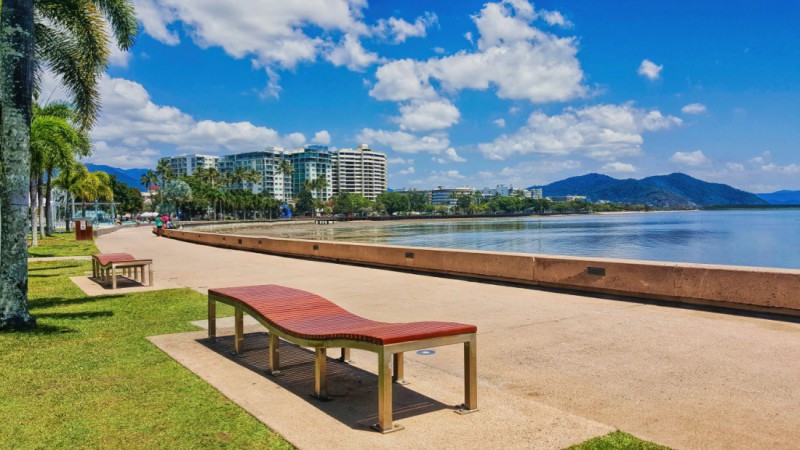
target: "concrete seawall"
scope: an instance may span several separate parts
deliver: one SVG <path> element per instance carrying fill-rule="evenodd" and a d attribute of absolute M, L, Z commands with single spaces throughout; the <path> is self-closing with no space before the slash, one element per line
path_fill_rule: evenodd
<path fill-rule="evenodd" d="M 231 235 L 188 230 L 164 230 L 164 236 L 179 240 L 220 247 L 256 252 L 408 270 L 427 273 L 455 275 L 465 277 L 641 298 L 718 306 L 800 316 L 800 270 L 694 264 L 528 254 L 410 247 Z"/>

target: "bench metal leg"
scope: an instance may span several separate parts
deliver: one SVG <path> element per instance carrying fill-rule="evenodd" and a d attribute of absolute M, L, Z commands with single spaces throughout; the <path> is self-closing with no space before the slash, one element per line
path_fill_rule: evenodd
<path fill-rule="evenodd" d="M 350 362 L 352 361 L 350 355 L 350 349 L 348 348 L 341 348 L 341 354 L 339 360 L 339 361 L 344 362 Z"/>
<path fill-rule="evenodd" d="M 243 343 L 244 339 L 243 328 L 243 312 L 240 308 L 235 308 L 235 326 L 234 347 L 234 351 L 236 355 L 241 356 L 243 352 Z"/>
<path fill-rule="evenodd" d="M 326 369 L 327 363 L 326 348 L 323 347 L 315 349 L 315 383 L 313 396 L 318 399 L 323 400 L 328 400 L 330 399 L 327 394 L 327 384 Z"/>
<path fill-rule="evenodd" d="M 476 356 L 477 348 L 476 337 L 474 334 L 468 342 L 464 342 L 464 372 L 465 400 L 464 404 L 457 412 L 464 414 L 473 412 L 478 410 L 477 401 L 477 371 Z"/>
<path fill-rule="evenodd" d="M 208 338 L 212 339 L 216 338 L 216 301 L 210 298 L 208 300 Z"/>
<path fill-rule="evenodd" d="M 404 353 L 395 353 L 393 356 L 393 366 L 392 381 L 399 384 L 404 385 L 409 384 L 404 378 Z"/>
<path fill-rule="evenodd" d="M 372 428 L 384 434 L 403 429 L 401 425 L 394 425 L 392 419 L 392 385 L 391 372 L 392 354 L 387 352 L 382 348 L 378 353 L 378 423 L 374 424 Z"/>
<path fill-rule="evenodd" d="M 271 375 L 276 376 L 280 374 L 280 351 L 279 347 L 280 343 L 279 337 L 275 333 L 270 332 L 269 339 L 269 370 Z"/>

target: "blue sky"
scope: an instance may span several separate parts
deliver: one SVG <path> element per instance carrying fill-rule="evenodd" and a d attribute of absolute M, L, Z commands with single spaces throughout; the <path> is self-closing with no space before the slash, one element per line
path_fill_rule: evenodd
<path fill-rule="evenodd" d="M 326 0 L 134 0 L 143 26 L 136 46 L 128 53 L 115 52 L 103 86 L 104 111 L 93 133 L 95 153 L 91 161 L 121 167 L 153 167 L 158 157 L 189 152 L 217 154 L 318 142 L 341 148 L 367 143 L 390 156 L 389 187 L 531 185 L 591 172 L 634 178 L 677 171 L 757 192 L 800 188 L 800 27 L 800 4 L 796 1 L 584 1 L 580 0 L 483 2 Z"/>

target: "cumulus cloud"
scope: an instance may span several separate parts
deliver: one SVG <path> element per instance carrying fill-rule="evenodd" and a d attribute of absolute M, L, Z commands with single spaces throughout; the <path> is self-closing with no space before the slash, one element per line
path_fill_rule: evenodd
<path fill-rule="evenodd" d="M 292 69 L 302 62 L 314 62 L 323 52 L 332 63 L 361 70 L 367 65 L 378 61 L 377 57 L 361 48 L 358 36 L 370 34 L 369 28 L 362 20 L 367 3 L 363 0 L 266 0 L 254 2 L 235 0 L 135 0 L 136 10 L 146 34 L 168 45 L 176 45 L 180 42 L 179 27 L 183 29 L 195 44 L 203 48 L 218 47 L 234 58 L 250 58 L 254 66 L 265 68 L 274 85 L 275 67 Z M 330 41 L 336 36 L 340 36 L 338 43 Z M 278 91 L 272 86 L 268 91 L 273 94 Z"/>
<path fill-rule="evenodd" d="M 311 141 L 316 144 L 327 145 L 331 144 L 331 137 L 327 130 L 322 130 L 318 132 L 317 131 Z"/>
<path fill-rule="evenodd" d="M 656 80 L 660 78 L 660 74 L 663 69 L 663 65 L 658 65 L 647 59 L 644 59 L 641 63 L 638 69 L 637 73 L 642 76 L 643 76 L 652 81 Z"/>
<path fill-rule="evenodd" d="M 412 23 L 408 22 L 401 18 L 380 19 L 374 30 L 376 34 L 386 36 L 391 36 L 392 42 L 396 44 L 405 42 L 410 37 L 425 37 L 427 34 L 427 29 L 438 22 L 436 14 L 427 11 L 425 14 L 419 17 Z"/>
<path fill-rule="evenodd" d="M 677 152 L 672 155 L 669 159 L 671 162 L 692 167 L 697 167 L 709 164 L 710 163 L 710 159 L 706 157 L 701 150 L 697 150 L 692 152 Z"/>
<path fill-rule="evenodd" d="M 601 167 L 601 171 L 605 172 L 616 173 L 634 173 L 637 171 L 636 167 L 631 164 L 627 163 L 617 162 L 608 163 Z"/>
<path fill-rule="evenodd" d="M 551 160 L 546 160 L 524 161 L 516 165 L 512 166 L 507 166 L 498 171 L 483 171 L 478 173 L 481 182 L 490 184 L 508 184 L 520 187 L 525 187 L 537 184 L 544 184 L 545 178 L 555 174 L 559 174 L 573 172 L 581 168 L 581 162 L 576 160 Z"/>
<path fill-rule="evenodd" d="M 373 142 L 390 148 L 395 151 L 403 153 L 416 153 L 425 152 L 434 154 L 438 154 L 451 146 L 447 134 L 443 133 L 435 133 L 424 136 L 419 136 L 403 131 L 390 131 L 365 128 L 358 135 L 357 140 L 363 142 Z"/>
<path fill-rule="evenodd" d="M 427 180 L 430 183 L 438 183 L 444 185 L 455 183 L 464 180 L 466 177 L 457 170 L 447 170 L 445 171 L 431 171 L 429 176 Z"/>
<path fill-rule="evenodd" d="M 434 156 L 431 160 L 440 164 L 445 164 L 455 162 L 457 163 L 466 162 L 467 160 L 459 155 L 455 149 L 451 147 L 444 151 L 443 156 Z"/>
<path fill-rule="evenodd" d="M 706 106 L 700 103 L 692 103 L 684 106 L 681 110 L 682 113 L 687 114 L 700 114 L 706 112 Z"/>
<path fill-rule="evenodd" d="M 402 175 L 413 175 L 415 172 L 415 168 L 412 166 L 411 166 L 406 169 L 401 170 L 399 173 Z"/>
<path fill-rule="evenodd" d="M 353 71 L 359 72 L 381 60 L 377 53 L 366 51 L 357 36 L 350 34 L 346 34 L 343 40 L 337 45 L 332 46 L 325 56 L 327 60 L 337 67 L 344 66 Z"/>
<path fill-rule="evenodd" d="M 400 107 L 401 116 L 392 119 L 399 124 L 401 130 L 420 131 L 426 131 L 437 130 L 447 128 L 457 123 L 460 118 L 460 112 L 451 102 L 445 99 L 439 99 L 431 101 L 422 101 L 416 100 Z"/>
<path fill-rule="evenodd" d="M 165 150 L 172 150 L 207 153 L 233 152 L 258 150 L 271 145 L 291 147 L 305 143 L 306 139 L 300 132 L 282 136 L 273 129 L 246 122 L 230 122 L 206 120 L 199 120 L 177 108 L 154 103 L 146 89 L 140 84 L 129 80 L 104 76 L 100 81 L 100 91 L 103 102 L 103 110 L 96 125 L 91 134 L 96 151 L 91 158 L 92 162 L 105 163 L 121 167 L 153 167 L 156 156 Z"/>
<path fill-rule="evenodd" d="M 577 58 L 577 41 L 573 37 L 564 38 L 542 31 L 531 24 L 536 17 L 529 2 L 522 0 L 513 2 L 487 3 L 479 13 L 472 17 L 479 31 L 477 51 L 461 51 L 453 55 L 433 58 L 426 61 L 401 60 L 389 62 L 378 69 L 375 86 L 369 93 L 379 100 L 406 100 L 414 98 L 429 98 L 435 94 L 430 82 L 435 79 L 445 90 L 453 92 L 465 89 L 485 90 L 495 86 L 499 98 L 523 99 L 539 103 L 568 100 L 585 96 L 589 89 L 583 84 L 584 76 Z M 472 33 L 467 33 L 467 38 L 473 40 Z"/>
<path fill-rule="evenodd" d="M 424 63 L 408 59 L 403 59 L 390 62 L 379 67 L 376 72 L 376 82 L 369 92 L 370 95 L 379 100 L 402 101 L 417 99 L 433 99 L 438 97 L 434 89 L 430 84 L 429 79 L 426 73 L 426 67 Z"/>
<path fill-rule="evenodd" d="M 566 155 L 577 153 L 599 160 L 613 160 L 620 157 L 638 155 L 644 140 L 643 133 L 669 129 L 682 124 L 681 119 L 673 116 L 663 115 L 659 110 L 648 110 L 634 107 L 632 103 L 619 105 L 597 105 L 580 108 L 568 107 L 560 114 L 550 116 L 541 111 L 537 111 L 531 114 L 526 125 L 510 135 L 503 135 L 489 143 L 482 143 L 477 146 L 487 159 L 502 160 L 514 155 L 538 154 L 551 155 Z"/>
<path fill-rule="evenodd" d="M 494 120 L 493 123 L 500 128 L 505 128 L 506 126 L 506 124 L 505 119 L 501 118 Z"/>

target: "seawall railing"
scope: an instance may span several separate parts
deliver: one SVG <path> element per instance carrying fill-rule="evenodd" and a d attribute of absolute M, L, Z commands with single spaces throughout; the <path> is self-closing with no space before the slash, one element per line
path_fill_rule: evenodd
<path fill-rule="evenodd" d="M 346 242 L 305 240 L 202 232 L 190 230 L 164 230 L 165 237 L 200 244 L 263 253 L 404 270 L 425 273 L 453 275 L 461 277 L 607 294 L 643 299 L 650 299 L 725 307 L 800 316 L 800 270 L 611 259 L 529 254 L 394 246 Z"/>

